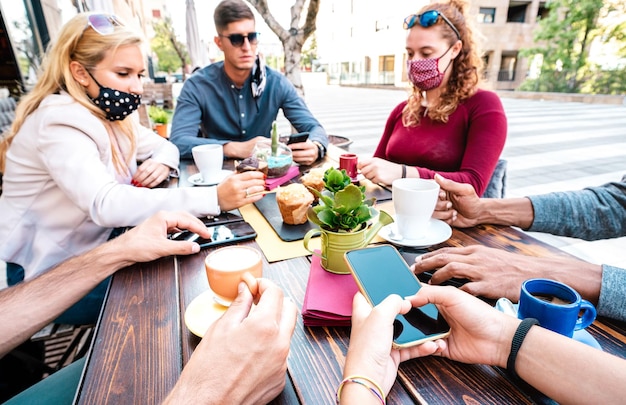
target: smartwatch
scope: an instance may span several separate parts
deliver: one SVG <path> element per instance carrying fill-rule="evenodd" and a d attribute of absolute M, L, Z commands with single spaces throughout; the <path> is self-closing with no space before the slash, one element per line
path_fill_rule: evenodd
<path fill-rule="evenodd" d="M 322 159 L 324 158 L 326 153 L 326 149 L 324 146 L 324 145 L 317 141 L 313 141 L 313 142 L 318 148 L 318 159 Z"/>

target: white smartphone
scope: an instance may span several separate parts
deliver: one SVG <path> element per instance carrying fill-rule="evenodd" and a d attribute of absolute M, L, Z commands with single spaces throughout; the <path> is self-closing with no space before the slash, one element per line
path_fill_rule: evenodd
<path fill-rule="evenodd" d="M 420 282 L 412 272 L 396 248 L 390 245 L 377 245 L 377 246 L 353 250 L 346 252 L 344 257 L 361 292 L 373 307 L 392 294 L 397 294 L 401 297 L 414 295 L 421 287 Z M 434 304 L 427 304 L 418 308 L 413 307 L 407 314 L 397 316 L 394 322 L 394 330 L 393 347 L 398 348 L 407 347 L 420 344 L 427 341 L 446 337 L 451 329 Z"/>

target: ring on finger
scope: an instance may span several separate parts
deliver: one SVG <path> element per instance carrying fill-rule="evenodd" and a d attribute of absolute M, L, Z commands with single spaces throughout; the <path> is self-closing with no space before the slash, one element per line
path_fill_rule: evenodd
<path fill-rule="evenodd" d="M 248 197 L 250 193 L 249 192 L 249 188 L 246 188 L 245 191 L 245 196 Z"/>

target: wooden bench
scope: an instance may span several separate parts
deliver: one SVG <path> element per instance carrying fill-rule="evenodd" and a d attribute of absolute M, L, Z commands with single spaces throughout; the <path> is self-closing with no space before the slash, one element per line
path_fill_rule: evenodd
<path fill-rule="evenodd" d="M 149 82 L 144 84 L 143 89 L 144 91 L 142 97 L 142 104 L 151 105 L 157 105 L 161 106 L 166 109 L 173 109 L 173 102 L 172 83 L 155 83 Z"/>

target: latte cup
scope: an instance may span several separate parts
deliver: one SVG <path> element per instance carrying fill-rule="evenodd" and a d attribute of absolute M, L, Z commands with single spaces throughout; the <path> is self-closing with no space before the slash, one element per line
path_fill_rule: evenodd
<path fill-rule="evenodd" d="M 404 240 L 417 240 L 426 235 L 431 217 L 434 211 L 437 202 L 439 191 L 439 185 L 433 180 L 414 178 L 403 178 L 392 181 L 392 197 L 395 214 L 395 220 L 398 232 Z"/>
<path fill-rule="evenodd" d="M 220 176 L 223 164 L 223 146 L 219 144 L 206 144 L 202 145 L 199 145 L 192 148 L 192 153 L 195 164 L 201 175 L 203 183 L 216 183 L 221 180 L 221 176 Z"/>
<path fill-rule="evenodd" d="M 235 245 L 227 247 L 220 248 L 210 253 L 205 260 L 205 267 L 209 285 L 214 294 L 215 301 L 221 305 L 228 306 L 237 296 L 238 286 L 241 281 L 245 281 L 248 285 L 255 284 L 251 283 L 252 279 L 262 278 L 263 262 L 260 252 L 252 247 Z M 252 291 L 253 295 L 257 291 Z"/>
<path fill-rule="evenodd" d="M 518 310 L 518 318 L 536 318 L 541 326 L 568 337 L 572 337 L 575 331 L 588 327 L 596 319 L 596 309 L 589 301 L 582 299 L 579 293 L 568 285 L 549 279 L 537 278 L 527 280 L 522 284 Z"/>

